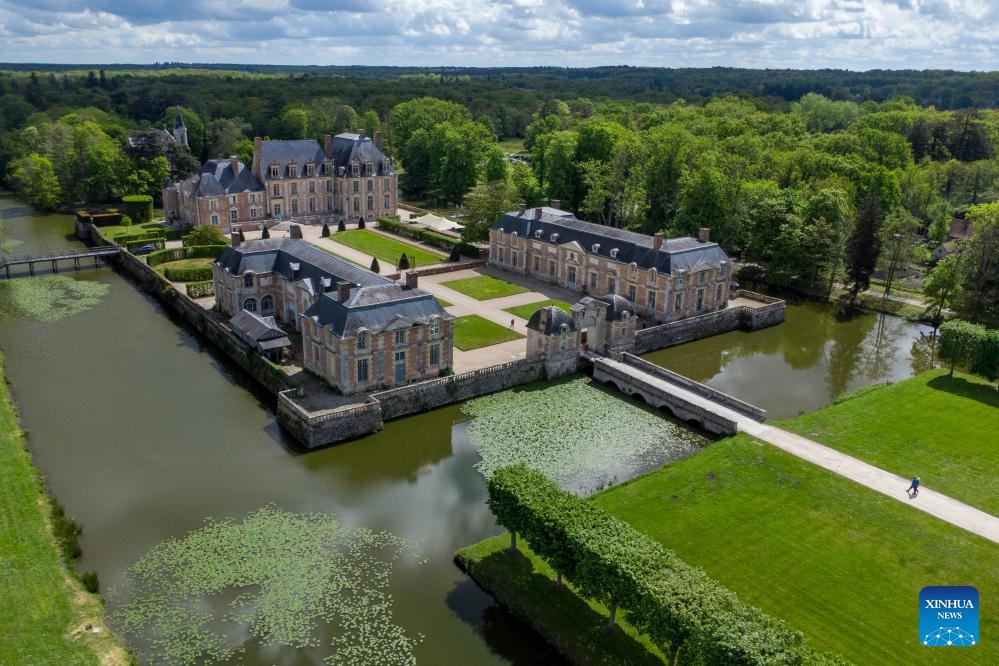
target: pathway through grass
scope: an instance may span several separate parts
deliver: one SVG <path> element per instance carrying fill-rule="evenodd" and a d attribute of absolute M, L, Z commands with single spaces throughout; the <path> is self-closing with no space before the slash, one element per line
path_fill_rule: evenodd
<path fill-rule="evenodd" d="M 528 292 L 527 288 L 487 275 L 478 276 L 442 282 L 441 285 L 480 301 L 488 300 Z"/>
<path fill-rule="evenodd" d="M 387 262 L 392 266 L 396 266 L 404 252 L 410 259 L 410 268 L 414 267 L 414 259 L 417 267 L 440 263 L 446 260 L 446 256 L 408 243 L 401 242 L 366 229 L 352 229 L 333 234 L 328 238 L 334 242 L 339 243 L 378 258 L 380 262 Z"/>
<path fill-rule="evenodd" d="M 454 326 L 454 346 L 463 351 L 467 351 L 525 337 L 512 330 L 488 320 L 478 315 L 466 315 L 456 319 Z"/>

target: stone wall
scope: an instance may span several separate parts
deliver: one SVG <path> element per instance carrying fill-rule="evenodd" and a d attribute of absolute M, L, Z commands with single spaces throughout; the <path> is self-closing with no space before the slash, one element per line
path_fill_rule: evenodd
<path fill-rule="evenodd" d="M 369 434 L 380 430 L 383 426 L 382 412 L 379 403 L 373 400 L 361 404 L 314 412 L 307 412 L 295 403 L 293 397 L 296 390 L 292 389 L 278 393 L 277 418 L 279 423 L 308 448 L 315 448 Z"/>
<path fill-rule="evenodd" d="M 735 330 L 746 330 L 751 331 L 779 324 L 785 320 L 785 304 L 782 300 L 740 289 L 733 297 L 760 302 L 759 306 L 752 307 L 741 305 L 710 313 L 637 331 L 635 337 L 635 354 L 642 354 L 687 342 Z"/>
<path fill-rule="evenodd" d="M 622 353 L 620 357 L 621 362 L 639 369 L 648 374 L 681 387 L 689 391 L 761 422 L 766 418 L 766 411 L 762 409 L 700 383 L 627 353 Z"/>

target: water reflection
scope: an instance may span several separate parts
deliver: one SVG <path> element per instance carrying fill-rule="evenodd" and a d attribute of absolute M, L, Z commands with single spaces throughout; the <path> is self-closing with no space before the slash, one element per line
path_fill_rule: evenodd
<path fill-rule="evenodd" d="M 784 418 L 826 406 L 845 393 L 872 383 L 901 380 L 927 368 L 931 358 L 929 343 L 923 341 L 932 328 L 886 315 L 864 313 L 831 304 L 788 303 L 786 321 L 779 326 L 750 333 L 734 332 L 647 354 L 646 359 L 767 409 L 771 418 Z"/>

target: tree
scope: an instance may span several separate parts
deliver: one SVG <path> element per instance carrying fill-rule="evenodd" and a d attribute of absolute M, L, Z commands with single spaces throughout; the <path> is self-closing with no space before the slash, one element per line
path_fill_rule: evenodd
<path fill-rule="evenodd" d="M 431 97 L 423 97 L 398 104 L 391 110 L 388 121 L 387 146 L 391 152 L 396 152 L 408 143 L 413 134 L 422 129 L 429 133 L 439 125 L 445 123 L 471 121 L 471 114 L 468 109 L 460 104 Z"/>
<path fill-rule="evenodd" d="M 324 223 L 322 229 L 321 233 L 321 237 L 325 238 L 330 236 L 330 229 L 328 223 Z"/>
<path fill-rule="evenodd" d="M 376 273 L 380 273 L 380 266 L 377 257 L 373 257 L 372 261 L 370 265 L 370 271 Z"/>
<path fill-rule="evenodd" d="M 934 328 L 939 327 L 942 320 L 942 310 L 961 297 L 962 288 L 959 273 L 960 263 L 960 254 L 954 253 L 941 260 L 930 272 L 923 286 L 923 294 L 928 300 L 927 312 L 935 308 L 936 311 L 932 319 Z"/>
<path fill-rule="evenodd" d="M 488 230 L 499 218 L 502 214 L 515 209 L 518 203 L 517 198 L 518 194 L 514 185 L 506 180 L 479 183 L 467 194 L 464 200 L 464 207 L 467 212 L 467 216 L 463 221 L 464 227 L 461 232 L 462 240 L 469 242 L 488 241 Z"/>
<path fill-rule="evenodd" d="M 362 113 L 358 121 L 369 137 L 370 136 L 374 136 L 375 133 L 381 129 L 381 122 L 377 112 L 370 109 Z"/>
<path fill-rule="evenodd" d="M 217 226 L 210 224 L 202 224 L 194 227 L 186 239 L 188 244 L 193 246 L 216 245 L 225 245 L 227 241 Z"/>
<path fill-rule="evenodd" d="M 45 209 L 54 208 L 62 199 L 62 191 L 51 160 L 37 153 L 32 153 L 10 163 L 8 170 L 9 174 L 19 198 L 32 205 Z"/>
<path fill-rule="evenodd" d="M 870 283 L 870 276 L 874 272 L 881 249 L 880 229 L 882 221 L 881 211 L 874 196 L 869 195 L 852 231 L 846 242 L 844 261 L 848 279 L 851 283 L 850 294 L 850 304 L 854 303 L 858 293 L 867 289 Z"/>
<path fill-rule="evenodd" d="M 407 255 L 403 253 L 400 258 L 397 264 L 397 268 L 400 270 L 405 270 L 409 269 L 410 265 L 409 259 Z"/>
<path fill-rule="evenodd" d="M 980 340 L 985 334 L 984 327 L 959 319 L 955 319 L 943 323 L 940 327 L 940 339 L 938 355 L 941 359 L 950 361 L 949 376 L 953 376 L 955 366 L 970 367 Z"/>
<path fill-rule="evenodd" d="M 511 180 L 515 187 L 518 193 L 520 202 L 524 202 L 527 206 L 532 207 L 539 206 L 543 201 L 539 182 L 530 165 L 522 162 L 513 165 L 511 172 Z"/>
<path fill-rule="evenodd" d="M 338 224 L 337 230 L 340 232 L 346 231 L 346 227 L 345 220 L 341 219 Z"/>
<path fill-rule="evenodd" d="M 449 254 L 448 261 L 450 263 L 456 263 L 461 261 L 461 255 L 458 244 L 453 245 Z"/>
<path fill-rule="evenodd" d="M 509 161 L 504 150 L 498 144 L 494 144 L 487 149 L 483 160 L 482 167 L 483 181 L 488 182 L 506 180 L 510 174 L 510 170 Z"/>
<path fill-rule="evenodd" d="M 268 227 L 264 224 L 261 234 L 261 239 L 270 239 L 271 235 Z"/>
<path fill-rule="evenodd" d="M 970 207 L 967 216 L 973 225 L 973 235 L 966 242 L 962 252 L 962 283 L 964 294 L 959 309 L 963 316 L 969 320 L 981 322 L 999 320 L 999 202 L 987 204 L 979 204 Z"/>
<path fill-rule="evenodd" d="M 246 136 L 252 131 L 252 127 L 241 118 L 217 118 L 209 122 L 207 128 L 207 156 L 212 157 L 226 157 L 239 154 L 242 140 L 250 141 Z M 249 166 L 250 162 L 243 162 Z"/>
<path fill-rule="evenodd" d="M 571 131 L 559 131 L 550 136 L 545 146 L 543 162 L 544 162 L 543 196 L 548 199 L 556 199 L 561 202 L 563 209 L 570 210 L 575 209 L 579 203 L 577 199 L 580 186 L 580 180 L 578 167 L 574 160 L 578 139 L 576 133 Z"/>

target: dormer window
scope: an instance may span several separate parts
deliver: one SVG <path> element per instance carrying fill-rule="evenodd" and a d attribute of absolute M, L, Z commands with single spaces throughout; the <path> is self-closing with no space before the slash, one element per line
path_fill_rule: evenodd
<path fill-rule="evenodd" d="M 326 175 L 333 175 L 333 163 L 331 159 L 326 159 L 323 163 L 323 173 Z"/>
<path fill-rule="evenodd" d="M 554 243 L 558 241 L 559 235 L 558 233 L 552 233 L 550 236 L 550 241 Z"/>
<path fill-rule="evenodd" d="M 610 251 L 610 257 L 613 258 L 617 258 L 619 252 L 619 248 L 612 248 Z"/>
<path fill-rule="evenodd" d="M 271 163 L 269 167 L 269 172 L 270 178 L 278 178 L 280 174 L 280 169 L 279 165 L 275 163 Z"/>
<path fill-rule="evenodd" d="M 357 332 L 356 343 L 356 350 L 367 350 L 368 348 L 369 336 L 367 330 L 362 329 Z"/>
<path fill-rule="evenodd" d="M 540 230 L 536 230 L 534 235 L 536 239 L 541 239 L 542 235 L 543 235 L 543 231 L 539 229 Z"/>
<path fill-rule="evenodd" d="M 374 171 L 372 163 L 369 162 L 365 164 L 365 174 L 369 176 L 370 176 L 374 175 Z"/>
<path fill-rule="evenodd" d="M 652 268 L 649 272 L 649 284 L 653 286 L 657 285 L 658 277 L 658 273 L 656 269 Z"/>
<path fill-rule="evenodd" d="M 306 175 L 310 177 L 315 176 L 315 163 L 310 160 L 306 165 Z"/>
<path fill-rule="evenodd" d="M 360 167 L 359 163 L 355 162 L 351 164 L 351 170 L 352 176 L 356 177 L 360 175 Z"/>
<path fill-rule="evenodd" d="M 600 247 L 600 243 L 594 243 L 591 247 L 591 252 L 595 254 L 599 252 Z"/>
<path fill-rule="evenodd" d="M 436 336 L 440 334 L 440 317 L 435 316 L 431 318 L 429 329 L 429 334 L 432 336 Z"/>
<path fill-rule="evenodd" d="M 295 163 L 289 163 L 288 168 L 289 177 L 293 178 L 298 177 L 299 173 L 298 165 Z"/>
<path fill-rule="evenodd" d="M 250 272 L 246 272 L 243 277 L 244 281 L 244 288 L 252 288 L 254 285 L 254 274 Z"/>
<path fill-rule="evenodd" d="M 637 275 L 637 265 L 634 261 L 629 264 L 629 279 L 634 280 Z"/>

